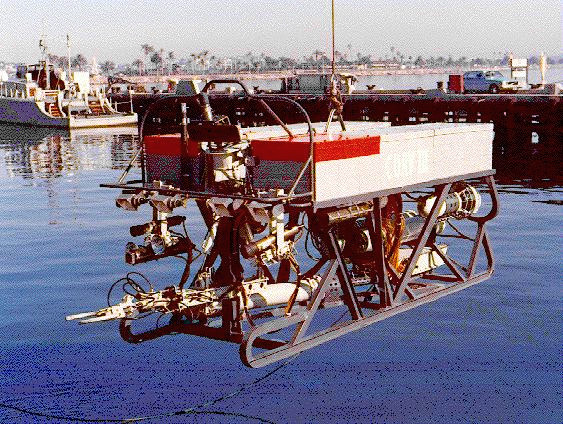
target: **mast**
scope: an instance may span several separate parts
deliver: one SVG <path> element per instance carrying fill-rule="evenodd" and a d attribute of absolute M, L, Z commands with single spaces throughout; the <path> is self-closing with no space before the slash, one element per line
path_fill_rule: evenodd
<path fill-rule="evenodd" d="M 68 73 L 67 79 L 70 81 L 71 75 L 71 68 L 70 49 L 70 38 L 68 32 L 66 36 L 67 54 Z"/>
<path fill-rule="evenodd" d="M 331 123 L 335 113 L 341 126 L 342 131 L 346 131 L 345 124 L 342 115 L 342 102 L 340 90 L 335 70 L 335 0 L 331 0 L 331 18 L 332 40 L 332 56 L 330 86 L 329 90 L 330 100 L 330 112 L 325 127 L 325 132 L 328 132 Z"/>
<path fill-rule="evenodd" d="M 39 43 L 39 47 L 41 52 L 41 60 L 44 64 L 44 67 L 46 79 L 45 78 L 46 84 L 46 89 L 50 89 L 50 76 L 49 67 L 48 48 L 46 42 L 46 37 L 44 33 L 41 36 Z"/>

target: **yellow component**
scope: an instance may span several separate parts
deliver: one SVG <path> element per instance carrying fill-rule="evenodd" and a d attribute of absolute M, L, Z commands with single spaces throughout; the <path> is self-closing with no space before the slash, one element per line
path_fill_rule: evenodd
<path fill-rule="evenodd" d="M 428 247 L 424 247 L 419 257 L 413 270 L 412 275 L 416 275 L 431 271 L 436 268 L 444 264 L 443 260 L 437 252 L 433 251 Z M 412 248 L 401 248 L 399 251 L 399 263 L 402 264 L 408 260 L 412 252 Z M 444 254 L 446 254 L 448 246 L 444 244 L 439 244 L 438 249 Z"/>

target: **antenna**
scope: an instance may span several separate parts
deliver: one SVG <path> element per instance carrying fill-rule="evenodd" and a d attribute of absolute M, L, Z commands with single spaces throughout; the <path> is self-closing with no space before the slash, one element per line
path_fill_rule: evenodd
<path fill-rule="evenodd" d="M 67 32 L 66 38 L 67 52 L 68 70 L 68 75 L 67 79 L 69 79 L 70 81 L 71 69 L 70 48 L 71 44 L 70 43 L 70 37 L 68 33 Z"/>
<path fill-rule="evenodd" d="M 330 99 L 330 109 L 328 118 L 325 127 L 325 132 L 328 133 L 330 126 L 335 114 L 341 126 L 342 131 L 346 131 L 346 127 L 342 115 L 343 104 L 335 70 L 335 0 L 331 0 L 332 26 L 331 24 L 332 32 L 332 54 L 331 73 L 329 93 Z"/>
<path fill-rule="evenodd" d="M 50 89 L 50 79 L 49 62 L 49 58 L 48 49 L 46 41 L 46 36 L 44 32 L 44 21 L 43 24 L 42 34 L 39 42 L 39 46 L 41 53 L 41 60 L 43 63 L 45 75 L 45 87 L 41 87 L 43 88 Z M 38 80 L 40 79 L 41 71 L 38 75 Z"/>
<path fill-rule="evenodd" d="M 41 56 L 41 60 L 46 60 L 47 51 L 47 47 L 45 31 L 45 21 L 43 18 L 42 22 L 41 37 L 40 35 L 39 45 Z"/>
<path fill-rule="evenodd" d="M 42 60 L 46 60 L 47 53 L 47 49 L 46 38 L 45 34 L 42 34 L 40 39 L 39 42 L 39 46 Z"/>
<path fill-rule="evenodd" d="M 331 79 L 334 78 L 335 72 L 335 0 L 332 0 L 332 62 Z"/>

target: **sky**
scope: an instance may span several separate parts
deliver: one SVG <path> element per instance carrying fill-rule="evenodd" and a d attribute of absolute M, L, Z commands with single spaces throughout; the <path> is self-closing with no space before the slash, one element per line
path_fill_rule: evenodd
<path fill-rule="evenodd" d="M 71 37 L 71 54 L 81 53 L 90 59 L 93 55 L 98 61 L 111 60 L 118 63 L 128 63 L 143 56 L 140 46 L 145 43 L 174 52 L 177 58 L 207 50 L 217 56 L 238 56 L 249 52 L 297 58 L 311 54 L 315 49 L 330 53 L 330 0 L 151 0 L 73 0 L 0 0 L 0 60 L 19 62 L 36 61 L 39 57 L 38 43 L 41 33 L 45 33 L 51 54 L 66 55 L 66 33 Z M 436 0 L 432 1 L 410 0 L 336 0 L 336 48 L 343 52 L 371 54 L 372 58 L 385 57 L 392 46 L 407 56 L 499 57 L 499 53 L 512 52 L 517 56 L 539 55 L 542 50 L 552 56 L 562 55 L 562 0 Z"/>

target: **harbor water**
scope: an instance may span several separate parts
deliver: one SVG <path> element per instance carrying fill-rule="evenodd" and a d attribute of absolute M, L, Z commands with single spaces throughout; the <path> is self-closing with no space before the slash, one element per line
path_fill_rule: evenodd
<path fill-rule="evenodd" d="M 447 88 L 447 82 L 450 74 L 442 73 L 430 73 L 410 74 L 406 75 L 402 74 L 394 75 L 391 71 L 387 74 L 383 75 L 358 75 L 355 85 L 357 90 L 367 90 L 369 85 L 378 90 L 405 90 L 421 88 L 425 90 L 437 89 L 437 82 L 443 82 L 443 86 Z M 281 80 L 255 79 L 244 80 L 248 88 L 258 87 L 263 90 L 277 90 L 281 89 Z M 563 66 L 552 66 L 547 70 L 546 79 L 549 82 L 556 82 L 563 83 Z M 528 75 L 528 84 L 537 84 L 541 83 L 541 75 L 538 68 L 530 68 Z M 510 78 L 510 70 L 503 69 L 500 71 L 505 77 Z M 451 71 L 451 73 L 463 73 L 464 71 Z"/>
<path fill-rule="evenodd" d="M 563 188 L 544 181 L 503 181 L 500 185 L 501 214 L 490 223 L 490 235 L 497 260 L 496 271 L 490 280 L 309 350 L 279 368 L 249 369 L 240 364 L 237 345 L 184 335 L 169 336 L 137 345 L 125 343 L 118 334 L 116 323 L 82 326 L 64 320 L 65 315 L 105 307 L 107 288 L 132 268 L 123 262 L 124 245 L 129 241 L 128 226 L 145 222 L 147 211 L 127 212 L 114 206 L 117 191 L 99 187 L 100 183 L 115 181 L 139 145 L 135 130 L 91 130 L 70 133 L 0 125 L 0 396 L 0 423 L 67 422 L 63 417 L 105 420 L 152 416 L 147 422 L 404 423 L 561 423 L 563 419 L 561 364 L 562 329 L 561 242 Z M 178 282 L 183 267 L 175 257 L 135 267 L 160 287 Z M 195 208 L 188 208 L 188 230 L 199 240 L 205 234 Z M 25 414 L 17 408 L 44 414 L 40 416 Z"/>
<path fill-rule="evenodd" d="M 369 85 L 378 90 L 405 90 L 421 88 L 425 90 L 437 89 L 437 82 L 442 82 L 444 87 L 447 87 L 447 82 L 449 77 L 448 73 L 431 73 L 395 74 L 391 70 L 387 74 L 379 75 L 357 75 L 357 81 L 355 85 L 356 90 L 367 90 Z M 236 75 L 242 80 L 248 89 L 271 90 L 280 90 L 282 86 L 281 82 L 281 78 L 260 78 L 259 74 L 255 75 L 246 73 Z M 557 65 L 549 68 L 546 74 L 546 81 L 553 83 L 558 82 L 563 84 L 563 66 Z M 154 82 L 144 84 L 144 89 L 148 92 L 167 90 L 169 84 L 165 82 L 158 83 Z M 538 68 L 530 68 L 528 75 L 528 84 L 537 84 L 541 83 L 541 75 Z M 500 71 L 505 77 L 510 78 L 510 71 L 505 68 Z M 201 79 L 207 81 L 215 78 L 212 74 L 203 76 Z M 127 88 L 127 84 L 116 84 L 124 92 Z M 460 73 L 466 72 L 463 70 L 454 70 L 449 73 Z M 203 88 L 203 80 L 200 84 L 200 88 Z M 301 69 L 300 73 L 306 72 Z"/>

